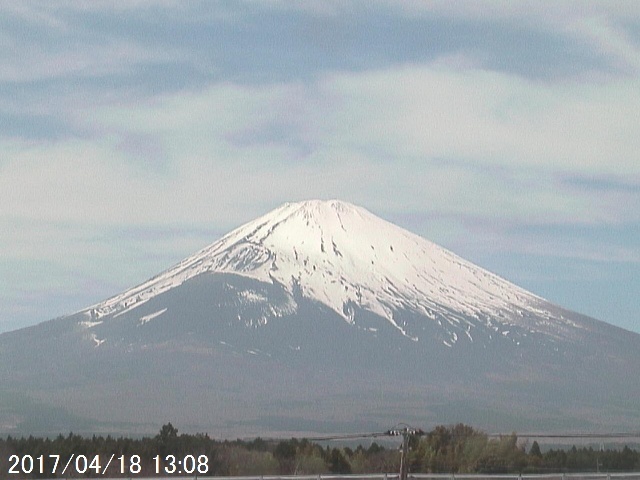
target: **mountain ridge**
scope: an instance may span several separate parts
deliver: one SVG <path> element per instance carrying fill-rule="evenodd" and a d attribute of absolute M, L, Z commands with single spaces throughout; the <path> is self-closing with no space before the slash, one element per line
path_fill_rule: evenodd
<path fill-rule="evenodd" d="M 134 288 L 89 308 L 92 322 L 107 314 L 117 314 L 126 311 L 200 273 L 211 272 L 234 273 L 263 281 L 281 283 L 290 294 L 294 288 L 328 306 L 348 321 L 354 322 L 351 304 L 358 305 L 387 319 L 406 335 L 415 339 L 393 320 L 393 308 L 401 306 L 434 318 L 435 312 L 447 309 L 477 318 L 481 316 L 488 322 L 507 313 L 510 321 L 518 323 L 523 310 L 537 309 L 547 301 L 469 262 L 439 246 L 375 216 L 365 209 L 338 200 L 322 201 L 317 200 L 286 204 L 253 221 L 244 224 L 161 274 Z M 459 332 L 453 332 L 450 339 L 455 342 Z M 540 314 L 552 317 L 550 312 L 541 309 Z M 470 336 L 470 329 L 463 330 L 465 335 Z"/>

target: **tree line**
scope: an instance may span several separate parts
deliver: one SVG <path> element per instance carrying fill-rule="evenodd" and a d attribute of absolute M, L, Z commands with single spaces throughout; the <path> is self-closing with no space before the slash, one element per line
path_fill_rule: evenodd
<path fill-rule="evenodd" d="M 23 437 L 9 437 L 0 440 L 0 478 L 113 477 L 134 477 L 195 474 L 202 476 L 323 474 L 394 473 L 400 468 L 400 454 L 397 448 L 383 446 L 375 442 L 355 447 L 322 445 L 307 439 L 267 440 L 263 439 L 226 441 L 212 439 L 207 434 L 179 434 L 177 429 L 169 422 L 153 437 L 136 438 L 104 436 L 83 437 L 72 433 L 53 438 Z M 411 473 L 529 473 L 591 471 L 611 472 L 640 470 L 640 452 L 629 447 L 604 449 L 588 447 L 542 450 L 536 441 L 530 444 L 520 441 L 516 434 L 494 438 L 465 424 L 438 426 L 424 435 L 411 437 L 407 459 Z M 101 472 L 109 457 L 113 460 L 107 472 Z M 62 468 L 71 457 L 76 463 L 71 462 L 62 476 Z"/>

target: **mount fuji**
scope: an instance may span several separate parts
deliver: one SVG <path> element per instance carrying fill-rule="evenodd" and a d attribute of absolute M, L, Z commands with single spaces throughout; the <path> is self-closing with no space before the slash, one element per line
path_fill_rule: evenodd
<path fill-rule="evenodd" d="M 401 421 L 417 424 L 464 422 L 489 430 L 627 430 L 640 424 L 640 376 L 630 373 L 640 371 L 640 335 L 564 309 L 493 274 L 424 239 L 379 218 L 363 208 L 339 201 L 311 201 L 287 204 L 239 228 L 148 281 L 83 311 L 0 336 L 0 432 L 73 431 L 152 432 L 168 420 L 188 431 L 207 431 L 219 436 L 315 434 L 385 429 Z"/>

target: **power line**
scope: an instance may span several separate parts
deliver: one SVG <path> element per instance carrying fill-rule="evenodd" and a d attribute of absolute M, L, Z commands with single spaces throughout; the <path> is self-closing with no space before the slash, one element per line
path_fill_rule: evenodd
<path fill-rule="evenodd" d="M 476 432 L 481 435 L 485 435 L 490 438 L 495 438 L 508 437 L 514 435 L 519 438 L 578 439 L 626 439 L 624 438 L 640 439 L 640 431 L 638 432 L 570 432 L 564 433 L 560 432 L 548 433 L 541 432 L 531 433 L 525 432 L 493 433 L 485 434 L 482 432 Z M 421 429 L 406 426 L 402 428 L 393 427 L 395 428 L 382 432 L 372 432 L 325 436 L 311 437 L 306 438 L 310 441 L 333 441 L 396 436 L 401 436 L 407 428 L 409 433 L 415 435 L 423 435 L 428 434 Z"/>
<path fill-rule="evenodd" d="M 315 437 L 308 437 L 307 440 L 312 441 L 324 441 L 341 440 L 345 440 L 365 438 L 375 438 L 385 436 L 389 436 L 389 433 L 385 432 L 373 432 L 371 433 L 362 433 L 350 434 L 338 435 Z"/>
<path fill-rule="evenodd" d="M 586 433 L 523 433 L 513 432 L 511 433 L 499 433 L 487 434 L 488 437 L 507 437 L 515 434 L 517 437 L 524 438 L 564 438 L 573 439 L 571 438 L 582 439 L 629 438 L 636 438 L 640 439 L 640 432 L 627 432 L 605 433 L 590 432 Z"/>

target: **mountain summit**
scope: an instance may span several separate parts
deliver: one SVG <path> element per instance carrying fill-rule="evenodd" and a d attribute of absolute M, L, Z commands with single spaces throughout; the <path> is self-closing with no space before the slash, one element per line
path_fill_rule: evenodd
<path fill-rule="evenodd" d="M 426 240 L 380 218 L 364 209 L 345 202 L 313 200 L 286 204 L 263 216 L 238 228 L 211 245 L 143 284 L 96 306 L 89 310 L 93 320 L 109 315 L 118 315 L 135 308 L 152 298 L 175 287 L 196 276 L 207 273 L 233 273 L 264 282 L 281 285 L 290 296 L 297 291 L 305 298 L 323 304 L 350 323 L 356 324 L 355 309 L 365 310 L 386 319 L 402 333 L 418 341 L 420 328 L 407 329 L 394 315 L 397 310 L 408 311 L 433 319 L 439 318 L 447 324 L 447 344 L 456 342 L 459 332 L 472 339 L 472 329 L 480 324 L 504 332 L 514 324 L 530 330 L 556 334 L 564 332 L 567 322 L 546 309 L 544 300 Z M 525 312 L 538 315 L 525 321 Z M 258 301 L 258 297 L 247 294 L 249 301 Z M 288 311 L 292 314 L 296 306 L 292 303 Z"/>
<path fill-rule="evenodd" d="M 335 200 L 288 203 L 236 230 L 141 285 L 77 313 L 0 336 L 0 395 L 0 428 L 9 431 L 81 431 L 152 432 L 169 420 L 187 430 L 208 431 L 220 436 L 296 434 L 379 430 L 402 420 L 417 424 L 465 422 L 490 430 L 545 429 L 567 426 L 575 430 L 624 428 L 640 418 L 640 379 L 625 374 L 640 367 L 640 336 L 561 308 L 422 238 L 381 219 L 361 207 Z"/>

